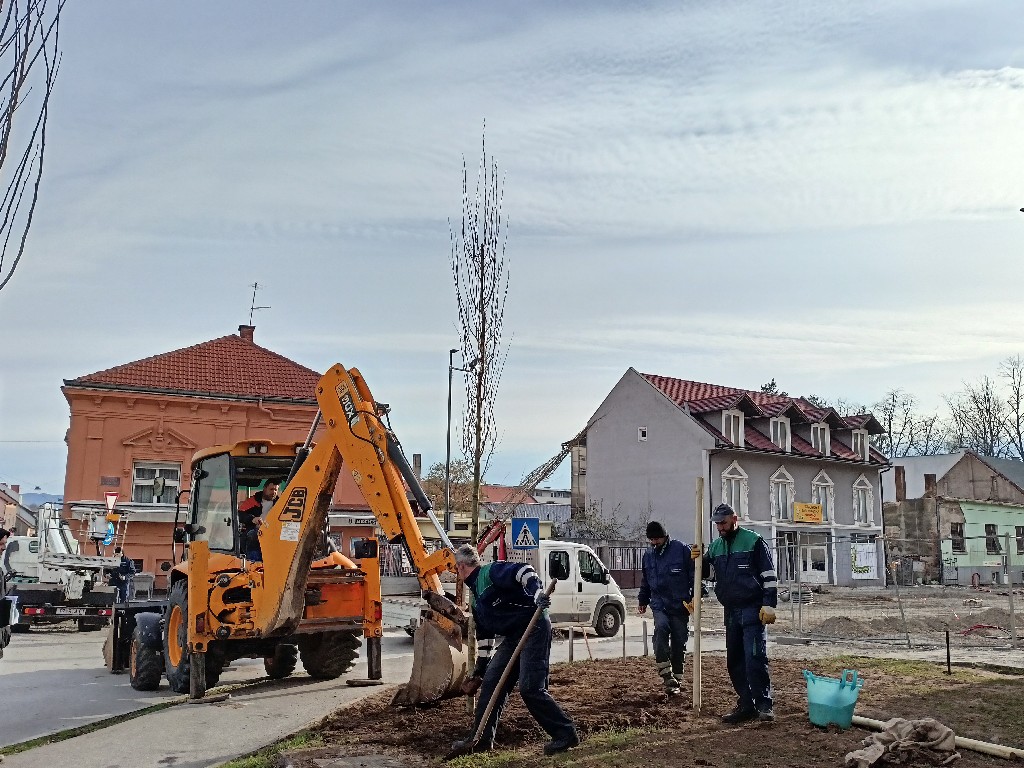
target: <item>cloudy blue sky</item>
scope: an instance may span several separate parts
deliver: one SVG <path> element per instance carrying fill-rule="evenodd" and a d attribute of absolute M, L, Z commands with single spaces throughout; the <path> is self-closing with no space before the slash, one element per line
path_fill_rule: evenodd
<path fill-rule="evenodd" d="M 62 492 L 68 408 L 59 390 L 62 380 L 231 333 L 248 320 L 252 282 L 261 283 L 256 341 L 319 371 L 336 362 L 360 367 L 378 398 L 394 404 L 393 422 L 406 448 L 430 463 L 444 460 L 448 348 L 458 345 L 448 220 L 460 218 L 462 158 L 475 170 L 484 120 L 488 146 L 505 178 L 510 286 L 505 322 L 510 349 L 497 410 L 501 440 L 489 480 L 513 484 L 578 431 L 629 365 L 643 371 L 755 389 L 773 376 L 789 392 L 871 403 L 895 385 L 916 393 L 926 407 L 1024 348 L 1024 214 L 1024 46 L 1019 5 L 1012 2 L 785 2 L 733 0 L 557 3 L 139 2 L 69 0 L 62 25 L 63 65 L 52 107 L 43 195 L 23 264 L 1 296 L 0 481 Z"/>

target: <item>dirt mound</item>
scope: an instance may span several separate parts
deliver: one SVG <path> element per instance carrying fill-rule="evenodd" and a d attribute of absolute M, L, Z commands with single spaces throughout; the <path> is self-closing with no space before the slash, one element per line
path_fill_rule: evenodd
<path fill-rule="evenodd" d="M 570 753 L 574 767 L 642 765 L 652 768 L 687 765 L 727 768 L 755 765 L 775 768 L 842 765 L 845 754 L 859 747 L 865 731 L 815 728 L 807 718 L 806 684 L 801 671 L 806 667 L 820 675 L 839 677 L 843 666 L 857 665 L 866 681 L 856 713 L 883 720 L 896 716 L 911 718 L 934 714 L 963 735 L 986 739 L 999 732 L 1002 743 L 1024 746 L 1024 726 L 1016 720 L 1005 722 L 1012 705 L 998 706 L 988 688 L 977 688 L 978 681 L 926 674 L 924 690 L 915 688 L 919 680 L 874 669 L 877 660 L 773 660 L 772 667 L 777 722 L 726 726 L 718 718 L 736 703 L 722 655 L 705 655 L 702 671 L 703 705 L 699 715 L 692 710 L 690 657 L 682 696 L 670 697 L 663 693 L 652 659 L 601 660 L 556 665 L 551 672 L 550 691 L 577 723 L 584 744 Z M 384 693 L 336 713 L 317 728 L 327 744 L 317 755 L 390 755 L 409 765 L 439 765 L 454 740 L 467 737 L 472 721 L 464 699 L 446 701 L 428 709 L 400 710 L 389 706 L 390 696 Z M 541 766 L 553 763 L 540 752 L 546 737 L 530 716 L 516 693 L 498 724 L 498 748 L 516 751 L 503 765 Z M 959 768 L 1004 765 L 1000 760 L 965 752 Z M 994 694 L 1016 702 L 1024 692 L 1024 682 L 1014 679 Z M 313 761 L 292 757 L 292 765 L 314 767 Z"/>

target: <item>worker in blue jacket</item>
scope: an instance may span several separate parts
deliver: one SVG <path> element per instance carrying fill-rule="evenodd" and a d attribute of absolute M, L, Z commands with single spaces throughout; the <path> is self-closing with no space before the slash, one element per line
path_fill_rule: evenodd
<path fill-rule="evenodd" d="M 690 547 L 682 541 L 670 539 L 661 522 L 651 521 L 645 531 L 651 547 L 643 554 L 641 587 L 639 591 L 637 614 L 644 615 L 649 604 L 654 617 L 654 633 L 653 642 L 657 672 L 663 679 L 666 693 L 673 695 L 679 694 L 684 668 L 684 657 L 688 634 L 688 622 L 694 594 L 694 573 Z"/>
<path fill-rule="evenodd" d="M 476 549 L 470 545 L 462 545 L 455 553 L 458 575 L 473 594 L 472 608 L 478 642 L 478 655 L 473 675 L 463 686 L 463 692 L 470 696 L 479 689 L 475 718 L 474 733 L 509 661 L 536 610 L 542 610 L 502 690 L 497 692 L 497 700 L 476 749 L 488 750 L 493 747 L 497 722 L 516 683 L 527 709 L 552 739 L 543 748 L 547 756 L 578 746 L 579 738 L 573 721 L 551 696 L 547 689 L 552 629 L 546 610 L 551 603 L 534 568 L 524 563 L 498 562 L 482 565 Z M 474 748 L 471 737 L 452 744 L 452 754 L 464 753 Z M 494 641 L 499 636 L 502 640 L 490 655 Z"/>
<path fill-rule="evenodd" d="M 767 637 L 765 626 L 776 621 L 777 577 L 769 545 L 758 533 L 738 526 L 738 516 L 728 504 L 720 504 L 712 513 L 711 518 L 720 536 L 710 546 L 703 562 L 703 577 L 714 579 L 716 597 L 723 606 L 726 634 L 727 668 L 738 699 L 735 709 L 721 718 L 725 723 L 739 723 L 749 720 L 774 721 L 771 685 L 766 647 Z M 690 554 L 695 560 L 701 553 L 695 545 Z"/>

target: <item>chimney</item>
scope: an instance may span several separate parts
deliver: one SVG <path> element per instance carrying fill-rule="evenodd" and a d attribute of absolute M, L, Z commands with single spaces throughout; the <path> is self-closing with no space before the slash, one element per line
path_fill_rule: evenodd
<path fill-rule="evenodd" d="M 930 498 L 935 498 L 937 495 L 937 489 L 936 474 L 924 474 L 924 481 L 925 487 L 924 496 Z"/>
<path fill-rule="evenodd" d="M 18 484 L 14 484 L 10 486 L 10 487 L 13 493 L 20 496 L 20 485 Z"/>
<path fill-rule="evenodd" d="M 422 470 L 422 456 L 418 453 L 413 453 L 413 473 L 417 480 L 420 480 L 422 476 L 421 472 Z"/>
<path fill-rule="evenodd" d="M 255 326 L 249 325 L 240 325 L 238 328 L 240 337 L 249 342 L 254 342 L 254 332 Z"/>
<path fill-rule="evenodd" d="M 897 464 L 894 468 L 895 498 L 896 502 L 903 502 L 906 498 L 906 482 L 905 467 Z"/>

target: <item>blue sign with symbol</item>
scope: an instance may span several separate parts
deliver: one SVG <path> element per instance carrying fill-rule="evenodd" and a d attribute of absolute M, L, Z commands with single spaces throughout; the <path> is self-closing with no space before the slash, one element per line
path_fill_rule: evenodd
<path fill-rule="evenodd" d="M 112 522 L 108 522 L 106 534 L 102 542 L 105 547 L 111 544 L 115 536 L 115 528 Z"/>
<path fill-rule="evenodd" d="M 513 549 L 529 550 L 539 548 L 539 518 L 513 518 L 512 523 L 512 543 Z"/>

